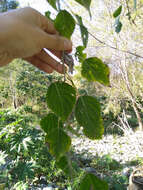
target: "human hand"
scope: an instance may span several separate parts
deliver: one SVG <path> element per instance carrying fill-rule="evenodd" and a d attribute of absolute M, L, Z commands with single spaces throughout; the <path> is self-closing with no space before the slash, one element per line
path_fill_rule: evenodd
<path fill-rule="evenodd" d="M 22 58 L 28 61 L 32 64 L 45 72 L 50 73 L 54 70 L 60 73 L 64 73 L 64 66 L 51 57 L 44 49 L 45 47 L 49 50 L 55 55 L 60 58 L 61 58 L 63 51 L 72 52 L 72 45 L 71 41 L 65 38 L 58 35 L 58 33 L 54 27 L 53 23 L 47 18 L 42 15 L 36 10 L 29 7 L 25 7 L 27 8 L 18 9 L 8 12 L 0 14 L 0 67 L 9 63 L 15 58 Z"/>

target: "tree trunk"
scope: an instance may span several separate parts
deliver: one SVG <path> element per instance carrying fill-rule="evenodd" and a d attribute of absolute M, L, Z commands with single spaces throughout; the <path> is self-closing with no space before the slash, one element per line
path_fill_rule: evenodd
<path fill-rule="evenodd" d="M 17 100 L 16 95 L 15 88 L 12 82 L 12 73 L 10 76 L 10 82 L 9 80 L 10 86 L 10 87 L 12 98 L 12 103 L 15 110 L 17 107 Z"/>
<path fill-rule="evenodd" d="M 125 63 L 124 67 L 125 68 L 121 67 L 122 76 L 124 81 L 126 85 L 126 87 L 130 96 L 130 98 L 132 102 L 134 111 L 136 115 L 138 122 L 139 126 L 139 130 L 143 131 L 143 125 L 141 117 L 137 104 L 135 96 L 133 94 L 130 84 L 127 70 L 126 65 Z"/>

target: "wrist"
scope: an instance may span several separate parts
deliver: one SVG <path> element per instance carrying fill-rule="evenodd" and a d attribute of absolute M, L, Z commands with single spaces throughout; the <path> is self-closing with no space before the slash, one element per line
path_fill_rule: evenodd
<path fill-rule="evenodd" d="M 11 30 L 10 32 L 11 24 L 11 20 L 6 13 L 0 13 L 0 67 L 5 65 L 9 63 L 8 52 L 8 47 L 7 47 L 10 40 L 11 40 L 10 34 Z"/>
<path fill-rule="evenodd" d="M 8 13 L 0 13 L 0 46 L 1 46 L 5 47 L 7 42 L 8 42 L 13 39 L 9 38 L 12 36 L 12 32 L 15 26 L 14 27 L 14 22 L 12 18 L 9 16 L 8 17 Z"/>
<path fill-rule="evenodd" d="M 7 23 L 6 25 L 7 21 L 8 20 L 6 20 L 4 15 L 3 14 L 2 12 L 0 15 L 0 53 L 5 45 L 6 41 L 6 37 L 7 29 L 6 27 Z"/>

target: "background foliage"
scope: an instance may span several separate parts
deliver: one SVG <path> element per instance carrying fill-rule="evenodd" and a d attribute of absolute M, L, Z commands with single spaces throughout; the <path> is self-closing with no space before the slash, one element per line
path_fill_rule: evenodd
<path fill-rule="evenodd" d="M 60 34 L 70 38 L 73 33 L 73 41 L 76 47 L 75 60 L 79 61 L 75 67 L 76 71 L 72 77 L 75 86 L 72 86 L 71 81 L 67 79 L 67 83 L 59 82 L 64 78 L 56 73 L 49 75 L 35 68 L 24 61 L 19 59 L 15 60 L 6 68 L 0 68 L 0 91 L 0 147 L 1 155 L 0 162 L 1 180 L 8 188 L 14 188 L 18 189 L 20 185 L 26 188 L 31 184 L 40 183 L 42 176 L 46 176 L 45 181 L 55 183 L 62 188 L 71 186 L 77 188 L 82 177 L 87 183 L 87 189 L 91 184 L 96 186 L 99 183 L 94 184 L 93 176 L 90 175 L 84 176 L 83 171 L 79 168 L 76 176 L 75 176 L 76 163 L 70 163 L 71 167 L 73 171 L 65 170 L 66 164 L 69 168 L 70 156 L 64 153 L 70 148 L 70 143 L 71 133 L 78 135 L 84 134 L 91 138 L 98 138 L 102 135 L 104 126 L 104 135 L 111 134 L 123 135 L 126 129 L 125 120 L 132 130 L 142 129 L 143 104 L 142 99 L 143 95 L 142 54 L 142 1 L 126 1 L 126 3 L 119 1 L 114 1 L 103 0 L 100 6 L 100 2 L 82 1 L 71 1 L 61 4 L 65 10 L 58 13 L 54 22 L 57 30 L 60 30 Z M 55 136 L 47 134 L 46 139 L 48 146 L 45 145 L 45 134 L 40 130 L 38 125 L 39 119 L 49 113 L 50 109 L 58 116 L 61 120 L 61 128 Z M 109 183 L 111 189 L 123 189 L 122 184 L 127 184 L 127 179 L 123 179 L 121 175 L 116 174 L 112 177 L 113 183 L 108 176 L 104 179 Z M 1 12 L 18 7 L 18 3 L 14 1 L 0 1 L 0 8 Z M 114 168 L 114 164 L 119 168 L 117 163 L 113 163 L 108 156 L 100 161 L 97 160 L 95 165 L 100 167 L 105 161 L 108 172 Z M 59 11 L 58 1 L 48 1 L 54 9 Z M 59 124 L 52 126 L 51 134 L 55 132 L 59 128 Z M 51 101 L 54 95 L 54 101 L 60 99 L 61 101 L 61 107 Z M 57 144 L 63 140 L 64 135 L 68 142 L 64 148 L 65 142 Z M 97 125 L 96 129 L 97 135 L 93 133 L 95 129 L 93 124 L 96 120 Z M 71 177 L 76 179 L 73 185 L 70 180 Z M 89 18 L 92 16 L 90 23 L 86 11 L 88 9 Z M 82 181 L 80 187 L 82 190 L 85 182 Z M 57 87 L 60 94 L 54 94 Z M 72 11 L 70 7 L 80 7 Z M 109 82 L 109 71 L 108 67 L 110 67 L 110 85 Z M 79 32 L 72 32 L 79 27 Z M 84 127 L 83 133 L 78 132 Z M 65 174 L 57 166 L 57 165 L 64 170 Z M 85 105 L 83 99 L 88 99 Z M 99 189 L 106 189 L 104 185 Z M 68 23 L 72 23 L 69 27 L 67 24 L 68 17 Z M 54 156 L 59 159 L 56 162 Z M 92 115 L 96 112 L 96 117 Z M 54 154 L 50 156 L 49 152 Z M 75 29 L 76 22 L 78 24 Z M 64 125 L 68 125 L 67 129 Z M 70 174 L 68 178 L 66 174 Z M 75 102 L 76 106 L 74 111 Z M 48 109 L 46 103 L 48 104 Z"/>

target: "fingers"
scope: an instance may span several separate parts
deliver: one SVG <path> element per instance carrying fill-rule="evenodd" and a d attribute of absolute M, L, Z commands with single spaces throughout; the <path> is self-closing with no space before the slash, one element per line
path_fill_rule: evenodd
<path fill-rule="evenodd" d="M 39 13 L 40 24 L 40 28 L 44 30 L 46 32 L 50 34 L 58 34 L 58 32 L 56 30 L 52 21 L 44 16 L 40 14 Z"/>
<path fill-rule="evenodd" d="M 34 13 L 33 16 L 35 16 L 36 21 L 37 19 L 38 25 L 39 27 L 46 32 L 50 34 L 58 34 L 58 33 L 55 28 L 53 22 L 49 19 L 41 14 L 41 13 L 34 9 L 30 8 L 31 14 L 33 12 Z"/>
<path fill-rule="evenodd" d="M 63 51 L 50 50 L 52 51 L 49 51 L 53 54 L 63 62 L 65 63 L 63 64 L 66 64 L 69 68 L 69 63 L 72 59 L 73 62 L 73 60 L 71 57 L 70 59 L 68 58 L 69 59 L 66 58 L 69 54 L 68 54 L 67 50 L 66 52 L 64 51 L 66 54 L 64 56 L 62 59 L 63 53 Z M 65 58 L 65 56 L 66 55 L 66 56 Z"/>
<path fill-rule="evenodd" d="M 43 50 L 34 57 L 36 57 L 40 60 L 42 61 L 40 62 L 43 62 L 48 65 L 54 70 L 62 74 L 64 73 L 65 70 L 66 72 L 66 67 L 58 62 L 47 53 Z"/>
<path fill-rule="evenodd" d="M 45 32 L 41 30 L 40 33 L 41 44 L 42 48 L 46 48 L 52 50 L 65 51 L 69 50 L 67 51 L 72 51 L 72 42 L 66 38 L 64 37 L 62 37 L 58 35 L 54 35 L 48 34 Z"/>
<path fill-rule="evenodd" d="M 19 9 L 20 14 L 18 15 L 27 22 L 31 24 L 34 24 L 39 27 L 43 30 L 47 32 L 48 33 L 52 34 L 56 34 L 57 32 L 52 21 L 46 17 L 41 14 L 41 13 L 34 9 L 30 7 L 27 7 Z"/>
<path fill-rule="evenodd" d="M 50 52 L 56 56 L 57 58 L 61 59 L 62 57 L 62 51 L 51 50 Z"/>
<path fill-rule="evenodd" d="M 26 58 L 24 59 L 29 62 L 30 62 L 30 63 L 38 68 L 43 71 L 47 73 L 52 73 L 53 71 L 53 70 L 49 65 L 44 62 L 43 62 L 39 59 L 37 57 L 33 56 L 34 57 Z"/>
<path fill-rule="evenodd" d="M 51 53 L 54 54 L 57 58 L 62 59 L 63 51 L 50 50 Z M 71 53 L 71 51 L 66 51 L 66 53 Z"/>

